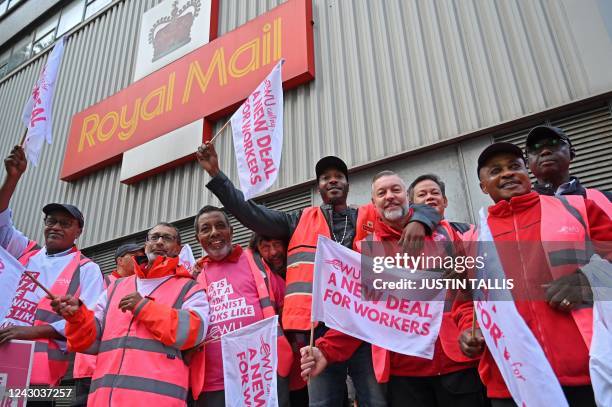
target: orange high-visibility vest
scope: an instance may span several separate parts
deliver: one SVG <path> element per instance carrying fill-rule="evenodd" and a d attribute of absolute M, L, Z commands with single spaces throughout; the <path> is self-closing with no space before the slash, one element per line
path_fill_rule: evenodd
<path fill-rule="evenodd" d="M 322 235 L 326 237 L 331 238 L 329 225 L 320 207 L 310 207 L 303 210 L 297 226 L 289 242 L 287 254 L 286 289 L 282 319 L 282 327 L 287 330 L 309 331 L 311 326 L 312 283 L 313 279 L 314 261 L 318 235 Z M 359 207 L 354 242 L 360 237 L 364 237 L 373 230 L 373 225 L 376 218 L 376 210 L 372 204 L 368 204 Z"/>
<path fill-rule="evenodd" d="M 253 252 L 249 249 L 242 251 L 247 259 L 251 273 L 255 282 L 260 306 L 264 317 L 267 318 L 276 315 L 275 306 L 276 300 L 273 292 L 268 284 L 271 272 L 259 254 Z M 198 399 L 202 392 L 205 379 L 205 345 L 203 345 L 196 350 L 190 365 L 190 382 L 194 399 Z M 293 360 L 292 350 L 290 345 L 280 326 L 278 326 L 277 337 L 277 356 L 278 360 L 277 369 L 277 374 L 283 377 L 287 377 L 290 372 Z M 206 277 L 206 266 L 205 264 L 199 277 L 207 289 L 208 287 L 208 281 Z"/>
<path fill-rule="evenodd" d="M 57 385 L 68 369 L 71 356 L 69 352 L 62 351 L 55 339 L 36 339 L 31 380 L 31 384 Z M 59 275 L 54 284 L 50 287 L 50 291 L 57 296 L 73 295 L 78 297 L 80 293 L 80 274 L 81 266 L 91 261 L 82 255 L 79 250 L 71 254 L 73 258 Z M 34 326 L 42 326 L 64 319 L 54 312 L 51 306 L 51 300 L 45 296 L 38 303 L 34 318 Z M 18 261 L 26 267 L 30 258 L 39 253 L 41 247 L 31 240 Z"/>
<path fill-rule="evenodd" d="M 612 220 L 612 204 L 606 196 L 600 191 L 596 189 L 590 188 L 586 188 L 586 195 L 587 199 L 594 201 Z M 563 195 L 566 196 L 568 195 Z"/>
<path fill-rule="evenodd" d="M 564 195 L 556 197 L 540 195 L 541 213 L 541 241 L 547 254 L 546 259 L 551 271 L 553 280 L 575 272 L 583 264 L 587 263 L 592 255 L 587 247 L 587 243 L 590 239 L 590 231 L 584 198 L 579 195 Z M 589 350 L 591 345 L 593 322 L 593 311 L 591 307 L 572 310 L 571 314 Z M 564 229 L 563 233 L 559 233 L 560 228 Z"/>
<path fill-rule="evenodd" d="M 320 207 L 310 207 L 303 210 L 300 219 L 288 245 L 287 256 L 286 281 L 286 289 L 282 319 L 282 325 L 284 329 L 291 330 L 308 331 L 311 326 L 311 312 L 313 275 L 314 261 L 318 235 L 322 235 L 331 238 L 330 230 L 326 219 Z"/>
<path fill-rule="evenodd" d="M 132 312 L 122 312 L 118 306 L 123 297 L 137 290 L 137 276 L 133 275 L 125 278 L 117 279 L 107 291 L 108 297 L 104 320 L 97 324 L 102 333 L 98 348 L 97 364 L 92 379 L 88 404 L 93 406 L 112 405 L 121 406 L 134 404 L 156 406 L 185 406 L 189 384 L 189 370 L 183 359 L 182 353 L 178 348 L 165 345 L 153 337 L 146 326 L 137 320 Z M 192 291 L 199 289 L 193 279 L 184 277 L 172 276 L 155 288 L 147 297 L 153 297 L 156 303 L 167 305 L 180 310 L 185 299 L 192 295 Z"/>

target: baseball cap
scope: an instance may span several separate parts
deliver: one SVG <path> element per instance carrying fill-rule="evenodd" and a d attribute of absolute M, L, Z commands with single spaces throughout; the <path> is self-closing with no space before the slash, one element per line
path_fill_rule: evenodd
<path fill-rule="evenodd" d="M 317 180 L 318 180 L 321 174 L 326 170 L 330 168 L 334 168 L 340 170 L 345 176 L 348 181 L 348 170 L 347 166 L 344 161 L 339 158 L 335 156 L 327 156 L 320 159 L 317 163 L 315 167 L 315 171 Z"/>
<path fill-rule="evenodd" d="M 498 142 L 490 145 L 484 149 L 478 158 L 477 173 L 479 177 L 480 170 L 486 163 L 490 158 L 498 154 L 503 153 L 508 153 L 513 154 L 521 158 L 525 162 L 523 151 L 517 146 L 511 143 L 505 142 Z"/>
<path fill-rule="evenodd" d="M 143 250 L 143 247 L 137 244 L 133 243 L 128 243 L 121 245 L 116 249 L 115 254 L 115 259 L 119 257 L 121 257 L 129 253 L 132 253 L 141 250 Z"/>
<path fill-rule="evenodd" d="M 533 146 L 536 142 L 544 138 L 548 137 L 552 137 L 557 138 L 563 141 L 571 147 L 572 146 L 570 138 L 564 133 L 562 129 L 553 126 L 549 126 L 541 125 L 543 126 L 538 126 L 531 129 L 527 136 L 526 143 L 526 150 Z"/>
<path fill-rule="evenodd" d="M 83 228 L 84 222 L 84 218 L 81 212 L 76 206 L 68 204 L 55 203 L 51 203 L 44 206 L 42 210 L 45 215 L 49 215 L 52 211 L 62 211 L 67 212 L 78 221 L 79 226 Z"/>

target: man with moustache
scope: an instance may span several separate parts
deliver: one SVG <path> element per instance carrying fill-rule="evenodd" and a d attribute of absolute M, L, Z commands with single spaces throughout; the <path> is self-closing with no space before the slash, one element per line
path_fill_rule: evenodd
<path fill-rule="evenodd" d="M 608 215 L 612 218 L 612 193 L 582 186 L 578 178 L 570 175 L 569 170 L 570 163 L 577 155 L 569 137 L 560 128 L 549 126 L 537 126 L 530 131 L 527 137 L 525 152 L 528 159 L 529 168 L 537 180 L 533 187 L 536 192 L 543 195 L 580 195 L 597 203 Z"/>
<path fill-rule="evenodd" d="M 77 353 L 74 360 L 73 375 L 76 397 L 71 407 L 86 406 L 92 377 L 95 367 L 97 356 Z M 140 256 L 144 256 L 144 250 L 142 246 L 132 243 L 128 243 L 119 246 L 115 252 L 116 269 L 103 277 L 106 289 L 118 278 L 127 277 L 134 274 L 134 257 Z"/>
<path fill-rule="evenodd" d="M 276 238 L 289 240 L 286 295 L 282 319 L 283 329 L 296 332 L 307 342 L 311 323 L 310 318 L 312 295 L 312 284 L 314 257 L 318 235 L 322 234 L 347 247 L 352 248 L 355 235 L 370 227 L 373 220 L 364 206 L 358 210 L 347 205 L 349 187 L 347 166 L 339 157 L 327 156 L 318 161 L 315 167 L 316 180 L 323 203 L 320 207 L 312 207 L 288 213 L 269 209 L 250 200 L 245 202 L 243 195 L 220 170 L 216 151 L 211 143 L 206 143 L 199 147 L 196 156 L 202 167 L 213 179 L 206 185 L 230 212 L 244 225 L 255 232 Z M 355 384 L 359 403 L 370 406 L 385 405 L 384 389 L 376 383 L 372 369 L 370 344 L 363 343 L 348 361 L 331 366 L 325 372 L 309 382 L 310 406 L 342 406 L 344 401 L 344 393 L 337 390 L 345 387 L 347 370 Z M 426 207 L 416 208 L 414 216 L 398 238 L 401 244 L 420 249 L 427 231 L 433 229 L 439 219 L 438 214 Z M 329 330 L 322 324 L 318 324 L 315 330 L 315 338 L 323 337 Z"/>
<path fill-rule="evenodd" d="M 565 195 L 557 197 L 540 195 L 532 190 L 523 154 L 518 147 L 510 143 L 493 143 L 479 155 L 477 170 L 482 191 L 490 196 L 495 203 L 488 208 L 487 219 L 506 277 L 514 280 L 514 296 L 517 309 L 535 336 L 559 381 L 570 406 L 596 406 L 589 374 L 589 349 L 592 316 L 585 307 L 592 306 L 592 295 L 584 272 L 588 272 L 589 253 L 593 250 L 604 258 L 612 259 L 612 252 L 609 243 L 612 239 L 612 222 L 602 209 L 592 201 L 581 196 Z M 503 407 L 515 405 L 491 354 L 485 349 L 480 361 L 479 372 L 494 407 Z M 471 357 L 483 353 L 484 341 L 478 329 L 474 338 L 471 334 L 471 321 L 460 320 L 462 352 Z M 566 243 L 571 247 L 571 251 L 563 250 Z"/>
<path fill-rule="evenodd" d="M 446 312 L 435 346 L 434 356 L 432 360 L 382 350 L 375 352 L 373 362 L 379 381 L 388 382 L 388 401 L 391 406 L 403 406 L 408 405 L 417 407 L 454 406 L 483 406 L 482 387 L 475 368 L 477 361 L 464 357 L 461 353 L 456 338 L 459 333 L 450 312 Z M 409 205 L 405 182 L 393 171 L 383 171 L 376 175 L 372 182 L 372 201 L 380 216 L 375 221 L 373 235 L 360 243 L 358 247 L 369 241 L 388 242 L 396 242 L 404 226 L 410 219 L 412 212 Z M 320 374 L 329 362 L 345 360 L 361 341 L 337 332 L 333 337 L 327 336 L 318 340 L 310 356 L 308 347 L 302 348 L 302 375 L 312 377 Z M 460 242 L 460 238 L 446 222 L 442 221 L 429 239 L 432 244 L 426 244 L 425 253 L 432 256 L 434 251 L 443 256 L 448 255 L 446 242 L 451 244 Z M 463 315 L 459 307 L 454 313 Z M 385 251 L 387 257 L 396 254 Z M 465 318 L 470 319 L 469 310 Z M 463 304 L 457 306 L 466 308 Z"/>
<path fill-rule="evenodd" d="M 63 296 L 52 301 L 53 309 L 66 320 L 66 336 L 70 350 L 99 355 L 93 376 L 87 405 L 115 405 L 120 406 L 134 404 L 135 400 L 142 405 L 185 406 L 187 398 L 189 385 L 189 369 L 184 360 L 182 351 L 195 347 L 203 341 L 207 330 L 209 307 L 205 291 L 179 263 L 178 255 L 181 248 L 181 239 L 178 229 L 170 223 L 161 222 L 148 231 L 145 246 L 146 257 L 134 264 L 135 274 L 117 279 L 100 297 L 92 312 L 76 296 Z"/>
<path fill-rule="evenodd" d="M 253 233 L 248 247 L 254 252 L 258 253 L 264 260 L 272 272 L 276 275 L 284 279 L 286 274 L 287 258 L 287 242 L 283 240 L 271 238 L 268 236 Z"/>
<path fill-rule="evenodd" d="M 44 214 L 44 244 L 42 248 L 25 236 L 12 225 L 12 213 L 8 206 L 17 185 L 27 167 L 27 162 L 24 149 L 16 145 L 4 162 L 7 174 L 0 189 L 0 245 L 23 264 L 31 273 L 55 295 L 78 294 L 86 305 L 93 306 L 103 289 L 102 275 L 99 266 L 81 254 L 75 243 L 83 231 L 84 217 L 78 208 L 73 205 L 56 203 L 47 204 L 42 210 Z M 68 369 L 71 356 L 66 350 L 65 329 L 65 321 L 53 313 L 49 300 L 44 291 L 23 274 L 19 286 L 17 293 L 3 293 L 3 295 L 15 296 L 12 306 L 4 320 L 0 321 L 0 347 L 12 340 L 36 340 L 31 379 L 31 384 L 48 386 L 57 385 Z M 28 310 L 24 308 L 23 304 L 29 304 Z M 33 406 L 39 402 L 30 402 Z"/>
<path fill-rule="evenodd" d="M 263 262 L 259 254 L 232 244 L 233 230 L 226 214 L 219 208 L 209 205 L 200 209 L 195 218 L 195 230 L 197 239 L 207 255 L 197 262 L 200 272 L 197 279 L 207 290 L 211 305 L 210 324 L 205 343 L 203 364 L 201 352 L 194 361 L 202 377 L 203 392 L 199 398 L 196 391 L 197 406 L 220 407 L 225 405 L 223 366 L 220 337 L 224 334 L 249 325 L 274 315 L 277 301 L 281 301 L 285 293 L 281 278 L 273 278 L 269 269 Z M 289 406 L 288 376 L 292 361 L 291 348 L 282 333 L 278 338 L 278 401 L 281 406 Z M 222 304 L 230 301 L 241 305 L 231 317 L 226 316 Z"/>
<path fill-rule="evenodd" d="M 436 174 L 423 174 L 418 177 L 412 182 L 408 188 L 408 195 L 411 203 L 420 204 L 425 204 L 436 209 L 442 218 L 444 218 L 445 210 L 448 205 L 448 200 L 445 194 L 445 184 Z M 457 232 L 461 234 L 465 233 L 473 229 L 473 225 L 459 222 L 449 222 L 450 226 Z"/>

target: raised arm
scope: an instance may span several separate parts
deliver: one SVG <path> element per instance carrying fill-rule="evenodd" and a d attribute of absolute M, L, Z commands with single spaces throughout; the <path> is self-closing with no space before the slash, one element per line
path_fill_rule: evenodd
<path fill-rule="evenodd" d="M 14 146 L 9 155 L 4 161 L 6 171 L 6 175 L 4 181 L 0 187 L 0 245 L 12 254 L 13 256 L 18 257 L 22 254 L 30 240 L 12 226 L 12 215 L 8 207 L 17 185 L 22 175 L 25 171 L 27 167 L 27 162 L 24 151 L 20 146 Z"/>
<path fill-rule="evenodd" d="M 297 212 L 288 213 L 267 208 L 252 201 L 245 201 L 243 193 L 235 187 L 225 174 L 219 170 L 218 157 L 214 147 L 211 143 L 206 143 L 199 147 L 196 153 L 197 159 L 202 167 L 213 179 L 205 186 L 221 201 L 222 205 L 240 221 L 243 225 L 259 234 L 278 239 L 289 239 L 296 227 L 301 213 Z"/>
<path fill-rule="evenodd" d="M 10 200 L 22 175 L 25 171 L 27 167 L 27 162 L 24 150 L 19 146 L 14 146 L 9 155 L 4 161 L 7 174 L 1 187 L 0 188 L 0 212 L 2 212 L 8 208 Z"/>

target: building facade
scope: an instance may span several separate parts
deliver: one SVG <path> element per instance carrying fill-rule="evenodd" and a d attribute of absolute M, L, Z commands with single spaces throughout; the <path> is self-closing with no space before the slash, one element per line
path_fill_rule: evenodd
<path fill-rule="evenodd" d="M 277 183 L 259 201 L 286 211 L 320 203 L 314 181 L 314 163 L 327 154 L 344 158 L 350 169 L 350 204 L 360 204 L 369 201 L 371 176 L 384 169 L 395 170 L 408 182 L 423 173 L 436 173 L 447 183 L 448 219 L 472 222 L 479 208 L 491 202 L 479 189 L 475 161 L 482 148 L 494 141 L 505 140 L 521 143 L 528 130 L 536 124 L 551 123 L 564 129 L 572 138 L 578 154 L 571 169 L 586 185 L 612 191 L 612 152 L 612 7 L 604 0 L 385 0 L 311 0 L 315 73 L 312 81 L 285 91 L 283 158 Z M 59 180 L 73 115 L 132 85 L 142 16 L 160 0 L 0 0 L 0 151 L 5 156 L 23 135 L 22 110 L 55 39 L 66 34 L 66 46 L 56 88 L 53 111 L 53 144 L 44 148 L 39 166 L 27 169 L 11 203 L 16 226 L 33 238 L 42 239 L 42 205 L 53 201 L 73 203 L 81 208 L 87 221 L 79 245 L 107 272 L 113 268 L 113 248 L 126 241 L 144 241 L 144 231 L 159 221 L 173 221 L 181 228 L 184 242 L 192 243 L 196 256 L 201 254 L 193 233 L 193 216 L 202 205 L 219 203 L 205 188 L 209 176 L 192 160 L 129 185 L 120 182 L 121 163 L 112 164 L 71 182 Z M 277 0 L 218 0 L 218 39 L 285 2 Z M 238 177 L 229 129 L 215 141 L 222 170 L 237 183 Z M 236 241 L 244 242 L 250 233 L 236 225 Z M 218 117 L 211 128 L 214 135 L 228 118 Z"/>

